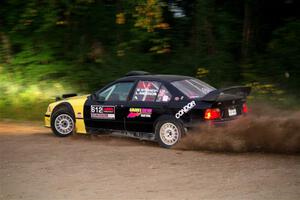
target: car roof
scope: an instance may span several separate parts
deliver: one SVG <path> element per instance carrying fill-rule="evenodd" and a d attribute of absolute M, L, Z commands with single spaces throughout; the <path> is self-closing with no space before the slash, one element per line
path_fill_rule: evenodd
<path fill-rule="evenodd" d="M 154 74 L 149 74 L 145 75 L 142 75 L 126 76 L 117 80 L 118 81 L 127 81 L 144 80 L 159 81 L 168 82 L 179 81 L 181 80 L 192 79 L 192 77 L 179 75 L 170 75 Z"/>

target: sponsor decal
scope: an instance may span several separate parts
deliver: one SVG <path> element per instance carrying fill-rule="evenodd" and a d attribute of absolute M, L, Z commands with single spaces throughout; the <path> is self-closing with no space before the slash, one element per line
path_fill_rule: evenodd
<path fill-rule="evenodd" d="M 165 95 L 164 95 L 162 99 L 163 102 L 165 102 L 169 101 L 169 96 Z"/>
<path fill-rule="evenodd" d="M 186 105 L 180 110 L 175 114 L 175 117 L 178 119 L 186 113 L 190 111 L 192 108 L 196 106 L 196 102 L 194 101 L 191 102 Z"/>
<path fill-rule="evenodd" d="M 160 84 L 156 82 L 148 81 L 139 81 L 139 82 L 135 91 L 133 98 L 133 100 L 138 101 L 146 101 L 144 100 L 150 101 L 155 100 L 156 97 L 159 89 Z"/>
<path fill-rule="evenodd" d="M 113 107 L 103 107 L 103 113 L 115 113 L 115 108 Z"/>
<path fill-rule="evenodd" d="M 94 119 L 115 119 L 115 107 L 113 106 L 96 105 L 95 105 L 91 105 L 91 118 Z"/>
<path fill-rule="evenodd" d="M 156 96 L 158 92 L 158 90 L 156 89 L 142 88 L 137 88 L 136 93 L 136 95 L 143 95 Z"/>
<path fill-rule="evenodd" d="M 81 112 L 78 112 L 77 114 L 77 118 L 82 118 L 83 117 Z"/>
<path fill-rule="evenodd" d="M 129 111 L 129 113 L 127 117 L 128 118 L 143 117 L 150 118 L 152 114 L 152 109 L 150 108 L 130 108 Z"/>

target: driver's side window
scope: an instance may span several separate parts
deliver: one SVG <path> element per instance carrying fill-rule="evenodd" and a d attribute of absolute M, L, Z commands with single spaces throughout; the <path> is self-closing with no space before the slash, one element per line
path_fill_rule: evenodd
<path fill-rule="evenodd" d="M 98 94 L 98 100 L 105 101 L 127 101 L 128 96 L 132 87 L 133 87 L 134 83 L 135 82 L 121 82 L 113 85 Z"/>

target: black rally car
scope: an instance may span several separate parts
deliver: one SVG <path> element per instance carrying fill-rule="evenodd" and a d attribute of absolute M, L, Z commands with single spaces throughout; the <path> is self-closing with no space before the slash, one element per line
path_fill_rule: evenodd
<path fill-rule="evenodd" d="M 70 97 L 50 104 L 45 115 L 45 125 L 52 128 L 53 132 L 59 136 L 67 136 L 74 132 L 86 134 L 89 133 L 97 133 L 115 131 L 127 136 L 143 139 L 155 140 L 162 146 L 168 148 L 176 144 L 189 128 L 200 126 L 204 122 L 208 121 L 213 124 L 225 123 L 247 112 L 246 99 L 250 92 L 251 88 L 238 86 L 222 89 L 217 89 L 195 78 L 186 76 L 172 75 L 157 75 L 144 72 L 130 72 L 126 76 L 111 83 L 91 95 Z"/>

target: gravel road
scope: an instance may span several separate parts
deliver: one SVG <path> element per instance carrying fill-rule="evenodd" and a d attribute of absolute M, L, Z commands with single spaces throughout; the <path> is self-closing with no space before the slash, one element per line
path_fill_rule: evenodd
<path fill-rule="evenodd" d="M 107 136 L 74 136 L 66 138 L 59 138 L 52 135 L 49 129 L 43 128 L 39 124 L 23 123 L 0 122 L 0 199 L 6 200 L 15 199 L 35 200 L 86 199 L 170 199 L 223 199 L 273 199 L 296 199 L 300 199 L 300 156 L 296 155 L 267 154 L 259 153 L 220 153 L 193 151 L 170 150 L 159 148 L 155 143 L 123 138 Z"/>

